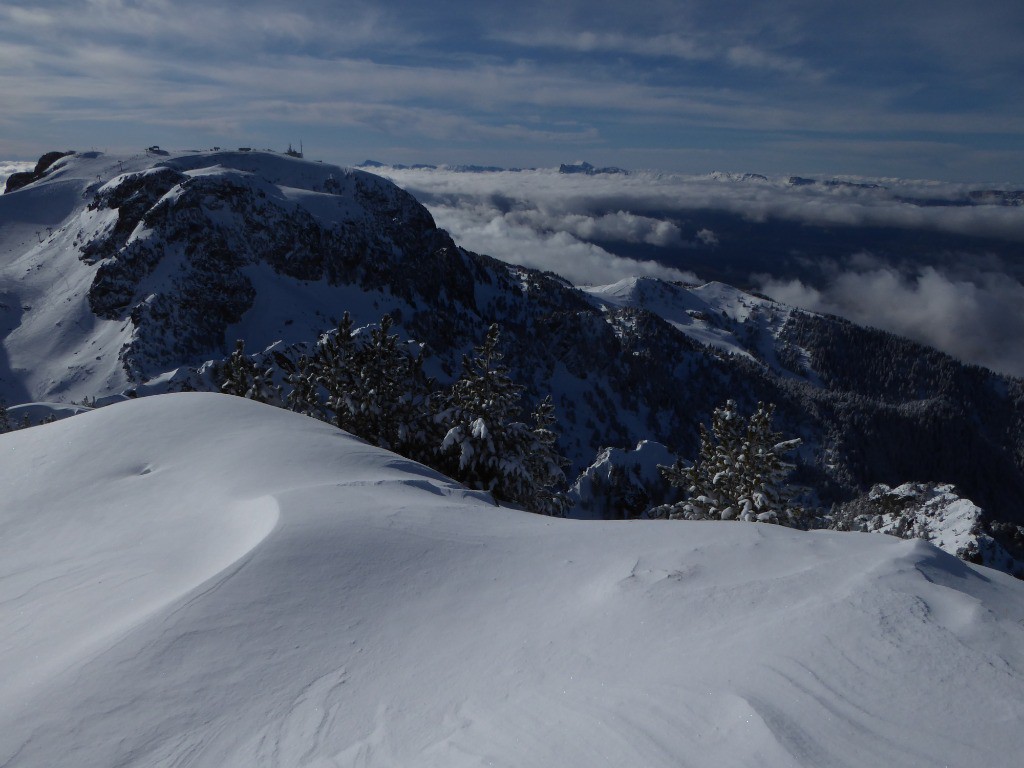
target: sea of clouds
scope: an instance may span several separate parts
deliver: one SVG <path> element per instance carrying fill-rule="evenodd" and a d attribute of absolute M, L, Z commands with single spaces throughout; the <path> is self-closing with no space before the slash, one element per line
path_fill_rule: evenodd
<path fill-rule="evenodd" d="M 686 267 L 687 255 L 715 249 L 719 235 L 713 229 L 682 226 L 681 221 L 694 221 L 694 212 L 723 212 L 750 223 L 782 222 L 799 227 L 836 228 L 851 245 L 844 259 L 802 254 L 806 274 L 793 274 L 792 266 L 757 260 L 758 241 L 747 244 L 753 265 L 743 282 L 784 303 L 837 315 L 929 344 L 961 359 L 1016 376 L 1024 376 L 1024 223 L 1024 206 L 985 204 L 965 206 L 941 204 L 965 199 L 976 185 L 894 179 L 844 179 L 842 183 L 794 184 L 786 177 L 765 179 L 726 174 L 691 176 L 645 172 L 600 175 L 562 174 L 552 169 L 481 173 L 442 169 L 376 169 L 418 197 L 461 246 L 511 262 L 558 273 L 578 285 L 606 284 L 634 274 L 693 282 L 701 279 L 700 269 Z M 947 254 L 933 260 L 918 253 L 882 258 L 857 245 L 857 233 L 881 228 L 906 232 L 909 241 L 922 232 L 944 252 L 943 239 L 973 238 L 971 252 Z M 634 244 L 646 246 L 643 260 L 628 255 Z"/>

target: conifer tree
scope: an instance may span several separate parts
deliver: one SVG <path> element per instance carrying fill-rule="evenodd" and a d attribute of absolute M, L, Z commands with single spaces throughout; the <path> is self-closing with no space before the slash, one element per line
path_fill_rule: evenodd
<path fill-rule="evenodd" d="M 556 423 L 555 411 L 551 396 L 549 395 L 538 404 L 532 415 L 533 426 L 531 433 L 533 443 L 527 456 L 527 466 L 534 486 L 533 493 L 534 500 L 527 504 L 528 508 L 541 513 L 559 517 L 564 516 L 570 503 L 564 494 L 551 489 L 565 481 L 564 470 L 571 463 L 558 452 L 557 443 L 558 436 L 553 428 Z"/>
<path fill-rule="evenodd" d="M 433 459 L 438 429 L 431 415 L 431 391 L 433 386 L 424 373 L 421 356 L 412 354 L 401 344 L 398 334 L 392 333 L 393 321 L 389 314 L 383 317 L 378 326 L 366 332 L 354 332 L 352 317 L 346 311 L 336 330 L 321 337 L 313 356 L 300 358 L 295 371 L 288 379 L 291 389 L 287 397 L 289 408 L 330 422 L 376 445 L 419 460 Z"/>
<path fill-rule="evenodd" d="M 533 428 L 520 420 L 522 388 L 511 379 L 498 346 L 500 331 L 497 324 L 493 324 L 474 357 L 464 356 L 462 376 L 451 387 L 446 408 L 438 417 L 447 429 L 440 448 L 440 469 L 470 487 L 491 492 L 498 499 L 521 504 L 530 510 L 559 515 L 564 509 L 564 501 L 550 490 L 562 478 L 561 468 L 565 462 L 554 447 L 557 437 L 550 428 L 553 422 L 553 407 L 550 402 L 542 403 L 535 414 Z"/>
<path fill-rule="evenodd" d="M 353 432 L 381 447 L 408 455 L 421 452 L 429 441 L 428 434 L 431 430 L 429 383 L 422 370 L 422 358 L 412 356 L 401 346 L 399 336 L 392 332 L 393 319 L 386 315 L 352 351 L 352 386 L 345 403 L 348 410 Z"/>
<path fill-rule="evenodd" d="M 327 333 L 321 336 L 316 351 L 311 360 L 309 374 L 312 379 L 308 386 L 322 387 L 325 394 L 324 406 L 333 416 L 333 423 L 340 428 L 352 431 L 352 421 L 348 405 L 350 394 L 354 388 L 355 377 L 352 361 L 355 345 L 352 333 L 353 323 L 350 314 L 346 311 L 333 334 Z"/>
<path fill-rule="evenodd" d="M 784 458 L 799 446 L 800 439 L 785 440 L 770 427 L 776 406 L 759 403 L 754 414 L 746 421 L 739 415 L 735 401 L 729 400 L 725 405 L 715 409 L 711 429 L 701 426 L 701 446 L 697 461 L 688 467 L 680 460 L 675 465 L 658 467 L 669 484 L 683 489 L 687 499 L 674 504 L 657 507 L 649 512 L 649 516 L 679 519 L 733 519 L 788 524 L 797 524 L 801 510 L 791 504 L 793 489 L 784 482 L 794 467 Z"/>
<path fill-rule="evenodd" d="M 236 340 L 236 348 L 220 372 L 221 392 L 266 403 L 274 399 L 275 391 L 272 382 L 273 370 L 259 366 L 245 353 L 243 340 Z"/>
<path fill-rule="evenodd" d="M 4 433 L 12 431 L 13 428 L 10 420 L 10 416 L 7 409 L 5 401 L 0 400 L 0 433 Z"/>
<path fill-rule="evenodd" d="M 312 364 L 308 356 L 302 354 L 296 364 L 296 369 L 285 378 L 291 388 L 285 400 L 287 406 L 290 410 L 322 420 L 327 420 L 319 393 L 319 385 L 313 372 Z"/>

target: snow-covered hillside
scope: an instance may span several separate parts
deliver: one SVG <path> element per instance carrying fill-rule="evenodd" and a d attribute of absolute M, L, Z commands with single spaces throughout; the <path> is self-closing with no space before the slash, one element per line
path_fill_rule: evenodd
<path fill-rule="evenodd" d="M 332 325 L 330 314 L 377 304 L 396 305 L 382 281 L 345 292 L 337 273 L 354 282 L 398 252 L 412 254 L 434 227 L 428 213 L 409 195 L 375 176 L 268 153 L 223 152 L 124 156 L 84 153 L 58 159 L 37 183 L 0 197 L 0 327 L 6 359 L 0 365 L 0 382 L 10 404 L 39 399 L 66 400 L 115 395 L 183 365 L 222 355 L 226 328 L 233 325 L 232 338 L 247 337 L 265 347 L 275 341 L 309 340 Z"/>
<path fill-rule="evenodd" d="M 688 286 L 652 278 L 630 277 L 607 286 L 587 287 L 582 289 L 603 307 L 644 309 L 659 316 L 698 344 L 765 364 L 778 374 L 794 375 L 776 360 L 776 350 L 780 334 L 795 311 L 792 307 L 752 294 L 719 282 Z M 806 351 L 798 348 L 793 352 L 804 360 L 807 356 Z"/>
<path fill-rule="evenodd" d="M 0 436 L 0 680 L 0 764 L 7 766 L 218 766 L 596 766 L 1017 766 L 1024 745 L 1024 585 L 1007 576 L 966 564 L 922 541 L 734 523 L 565 521 L 496 507 L 433 473 L 303 416 L 237 398 L 195 393 L 146 398 L 96 410 L 61 422 Z"/>

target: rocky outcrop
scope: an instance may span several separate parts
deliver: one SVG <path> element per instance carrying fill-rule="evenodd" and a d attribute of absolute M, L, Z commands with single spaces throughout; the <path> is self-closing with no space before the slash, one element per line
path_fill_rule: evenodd
<path fill-rule="evenodd" d="M 70 151 L 65 152 L 51 151 L 41 156 L 33 170 L 15 173 L 9 176 L 6 181 L 4 193 L 14 192 L 44 177 L 56 161 L 74 153 Z"/>
<path fill-rule="evenodd" d="M 1024 527 L 993 524 L 983 510 L 961 494 L 953 484 L 929 483 L 905 483 L 895 488 L 877 483 L 867 494 L 840 505 L 833 512 L 832 527 L 841 530 L 883 533 L 905 539 L 917 538 L 930 541 L 942 550 L 967 561 L 1001 570 L 1024 579 Z"/>

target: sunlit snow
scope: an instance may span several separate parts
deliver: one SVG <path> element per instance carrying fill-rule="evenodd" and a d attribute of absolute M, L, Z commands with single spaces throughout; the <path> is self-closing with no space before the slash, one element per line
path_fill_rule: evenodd
<path fill-rule="evenodd" d="M 560 766 L 1016 766 L 1024 748 L 1024 586 L 1007 575 L 963 563 L 922 541 L 741 523 L 566 521 L 501 508 L 421 467 L 306 417 L 226 395 L 189 393 L 142 398 L 0 437 L 0 765 L 15 766 Z"/>

